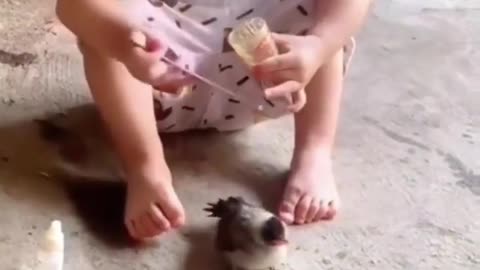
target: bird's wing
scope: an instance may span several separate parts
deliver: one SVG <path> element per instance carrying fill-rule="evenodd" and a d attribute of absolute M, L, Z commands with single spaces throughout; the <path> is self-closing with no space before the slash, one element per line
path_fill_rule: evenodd
<path fill-rule="evenodd" d="M 248 248 L 254 241 L 250 233 L 248 225 L 248 219 L 246 222 L 241 216 L 237 216 L 229 219 L 224 219 L 220 220 L 218 224 L 217 239 L 217 248 L 222 251 L 228 252 L 232 252 L 238 250 L 244 250 Z"/>
<path fill-rule="evenodd" d="M 217 230 L 216 241 L 216 246 L 218 250 L 226 252 L 231 252 L 235 250 L 235 247 L 234 242 L 232 236 L 231 220 L 221 219 L 218 224 Z"/>

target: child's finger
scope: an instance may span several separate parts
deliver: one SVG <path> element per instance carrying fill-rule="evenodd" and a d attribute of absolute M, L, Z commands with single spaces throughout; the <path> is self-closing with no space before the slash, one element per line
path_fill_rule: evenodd
<path fill-rule="evenodd" d="M 146 83 L 151 83 L 158 78 L 164 75 L 168 71 L 168 67 L 165 63 L 160 61 L 161 54 L 155 53 L 150 53 L 146 52 L 141 48 L 137 47 L 133 49 L 133 57 L 131 61 L 127 62 L 129 65 L 128 67 L 130 72 L 138 79 Z"/>
<path fill-rule="evenodd" d="M 167 50 L 168 46 L 160 41 L 159 39 L 149 36 L 147 36 L 147 40 L 145 50 L 148 52 L 157 52 L 161 51 L 165 52 Z"/>
<path fill-rule="evenodd" d="M 165 64 L 159 61 L 154 63 L 153 64 L 148 66 L 147 75 L 148 79 L 150 83 L 154 83 L 160 78 L 164 76 L 168 73 L 168 66 Z"/>
<path fill-rule="evenodd" d="M 164 51 L 169 47 L 162 43 L 160 38 L 147 31 L 133 31 L 130 35 L 130 39 L 134 45 L 135 46 L 142 49 L 147 52 L 151 52 Z"/>
<path fill-rule="evenodd" d="M 284 52 L 289 51 L 291 42 L 291 35 L 285 34 L 276 33 L 272 33 L 272 38 L 280 52 Z"/>
<path fill-rule="evenodd" d="M 299 71 L 296 69 L 285 69 L 287 70 L 272 71 L 274 72 L 259 74 L 255 74 L 256 79 L 259 81 L 265 81 L 272 82 L 273 85 L 279 84 L 283 82 L 292 80 L 297 81 L 299 81 Z"/>
<path fill-rule="evenodd" d="M 304 89 L 301 90 L 296 92 L 295 91 L 292 95 L 292 98 L 293 104 L 287 107 L 290 112 L 296 113 L 300 111 L 306 104 L 307 100 L 306 95 L 306 93 Z"/>
<path fill-rule="evenodd" d="M 167 67 L 166 67 L 161 64 L 157 64 L 150 67 L 148 67 L 146 71 L 141 73 L 139 79 L 151 85 L 156 85 L 160 84 L 159 81 L 161 81 L 161 78 L 164 77 L 167 72 Z"/>
<path fill-rule="evenodd" d="M 290 94 L 298 91 L 302 89 L 302 86 L 299 82 L 291 80 L 283 83 L 279 85 L 275 86 L 265 89 L 265 95 L 267 99 L 270 99 L 289 95 Z"/>
<path fill-rule="evenodd" d="M 168 74 L 168 73 L 155 80 L 154 84 L 153 84 L 155 89 L 163 92 L 174 93 L 178 92 L 179 88 L 181 88 L 181 87 L 192 83 L 195 82 L 195 79 L 191 77 L 183 75 L 184 74 Z"/>
<path fill-rule="evenodd" d="M 298 58 L 295 54 L 291 53 L 287 53 L 271 57 L 258 64 L 253 67 L 253 72 L 261 77 L 261 74 L 270 73 L 274 71 L 284 70 L 289 69 L 295 68 L 298 64 Z"/>

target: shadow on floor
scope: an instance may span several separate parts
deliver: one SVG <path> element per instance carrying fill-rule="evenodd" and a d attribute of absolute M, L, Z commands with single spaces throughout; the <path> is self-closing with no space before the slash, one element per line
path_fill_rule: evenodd
<path fill-rule="evenodd" d="M 76 213 L 81 219 L 92 234 L 104 243 L 114 248 L 125 248 L 131 246 L 133 242 L 124 226 L 123 218 L 126 193 L 125 185 L 120 183 L 101 181 L 66 181 L 64 186 L 68 197 L 73 205 Z"/>
<path fill-rule="evenodd" d="M 213 131 L 206 131 L 202 132 L 193 132 L 164 136 L 161 137 L 165 145 L 165 150 L 166 158 L 173 172 L 194 170 L 196 163 L 207 162 L 209 166 L 215 175 L 206 181 L 212 182 L 219 181 L 230 181 L 247 188 L 252 194 L 256 194 L 256 199 L 266 208 L 275 212 L 287 175 L 287 171 L 282 171 L 278 167 L 264 160 L 254 159 L 246 155 L 242 145 L 238 144 L 234 138 L 236 136 L 241 136 L 241 133 L 220 133 Z M 219 195 L 220 196 L 235 196 L 239 194 Z M 182 178 L 175 181 L 184 181 Z"/>
<path fill-rule="evenodd" d="M 245 186 L 255 194 L 264 206 L 272 210 L 276 208 L 274 203 L 278 201 L 283 182 L 279 181 L 285 179 L 286 174 L 272 165 L 260 160 L 255 160 L 248 157 L 242 151 L 242 145 L 238 145 L 233 138 L 240 134 L 221 134 L 217 132 L 207 131 L 161 136 L 165 146 L 166 159 L 171 166 L 172 172 L 187 172 L 195 168 L 195 164 L 201 162 L 207 162 L 216 176 L 207 181 L 234 181 Z M 58 177 L 59 185 L 65 187 L 66 192 L 78 214 L 85 224 L 96 237 L 113 247 L 123 247 L 129 243 L 123 224 L 123 215 L 125 200 L 125 187 L 119 182 L 114 183 L 106 182 L 67 179 Z M 56 159 L 58 148 L 40 139 L 38 126 L 33 121 L 10 127 L 2 128 L 0 132 L 0 143 L 8 145 L 8 149 L 0 149 L 12 157 L 2 158 L 4 163 L 12 163 L 5 166 L 21 179 L 29 179 L 24 174 L 31 175 L 50 167 L 47 163 Z M 94 165 L 109 166 L 108 170 L 117 168 L 111 165 L 117 161 L 105 161 L 112 155 L 96 153 L 100 149 L 104 151 L 111 151 L 97 113 L 91 104 L 70 109 L 66 114 L 54 116 L 60 123 L 78 135 L 77 138 L 96 143 L 86 148 L 87 155 L 92 157 L 92 161 L 84 164 Z M 34 198 L 47 195 L 35 194 L 35 190 L 28 187 L 28 182 L 24 186 Z M 192 233 L 192 239 L 197 239 L 201 234 Z M 238 194 L 227 194 L 234 196 Z M 191 180 L 187 179 L 179 182 Z"/>
<path fill-rule="evenodd" d="M 31 203 L 31 205 L 48 205 L 51 203 L 52 189 L 61 187 L 49 178 L 46 160 L 50 160 L 51 154 L 45 146 L 41 144 L 36 133 L 36 130 L 32 122 L 22 122 L 6 126 L 0 127 L 0 191 L 6 195 L 6 198 L 14 202 L 21 201 Z"/>
<path fill-rule="evenodd" d="M 189 243 L 190 247 L 187 255 L 185 261 L 183 268 L 185 270 L 221 270 L 228 269 L 225 263 L 214 248 L 213 243 L 214 243 L 212 229 L 202 228 L 192 228 L 182 234 Z"/>
<path fill-rule="evenodd" d="M 33 120 L 0 127 L 0 192 L 4 193 L 9 202 L 21 201 L 39 208 L 39 211 L 56 212 L 63 207 L 56 207 L 64 202 L 64 196 L 70 199 L 70 203 L 85 226 L 94 236 L 109 246 L 117 248 L 129 246 L 130 242 L 123 226 L 123 220 L 125 189 L 121 183 L 114 183 L 102 181 L 89 181 L 69 178 L 57 173 L 54 169 L 53 163 L 57 156 L 51 145 L 44 143 L 39 135 L 38 125 Z"/>

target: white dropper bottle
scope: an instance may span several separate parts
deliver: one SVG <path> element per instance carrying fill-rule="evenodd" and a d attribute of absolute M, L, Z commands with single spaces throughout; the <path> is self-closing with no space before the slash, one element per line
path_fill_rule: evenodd
<path fill-rule="evenodd" d="M 46 232 L 43 240 L 40 245 L 40 249 L 37 255 L 37 262 L 33 270 L 63 270 L 64 254 L 64 235 L 62 231 L 62 225 L 60 221 L 56 220 L 51 223 L 49 228 Z"/>

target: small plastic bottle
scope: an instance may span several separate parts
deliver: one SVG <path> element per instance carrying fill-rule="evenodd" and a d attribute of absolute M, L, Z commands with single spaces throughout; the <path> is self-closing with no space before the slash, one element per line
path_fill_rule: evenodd
<path fill-rule="evenodd" d="M 62 270 L 64 261 L 64 235 L 62 231 L 62 225 L 60 221 L 53 221 L 44 236 L 44 238 L 40 245 L 40 249 L 37 255 L 37 261 L 32 269 L 33 270 Z"/>
<path fill-rule="evenodd" d="M 271 36 L 271 32 L 266 21 L 261 18 L 255 17 L 241 23 L 231 31 L 228 37 L 228 41 L 231 46 L 247 65 L 252 66 L 259 63 L 268 58 L 278 54 L 278 50 Z"/>
<path fill-rule="evenodd" d="M 279 54 L 279 52 L 274 40 L 273 40 L 271 31 L 267 23 L 263 18 L 255 17 L 241 23 L 231 31 L 228 37 L 228 41 L 230 45 L 241 59 L 250 67 L 255 65 L 269 58 Z M 288 94 L 283 98 L 278 98 L 276 99 L 286 105 L 291 104 L 292 100 L 292 96 Z M 272 83 L 265 81 L 261 81 L 260 83 L 264 89 L 272 85 Z M 259 106 L 258 110 L 263 111 L 263 106 Z"/>

